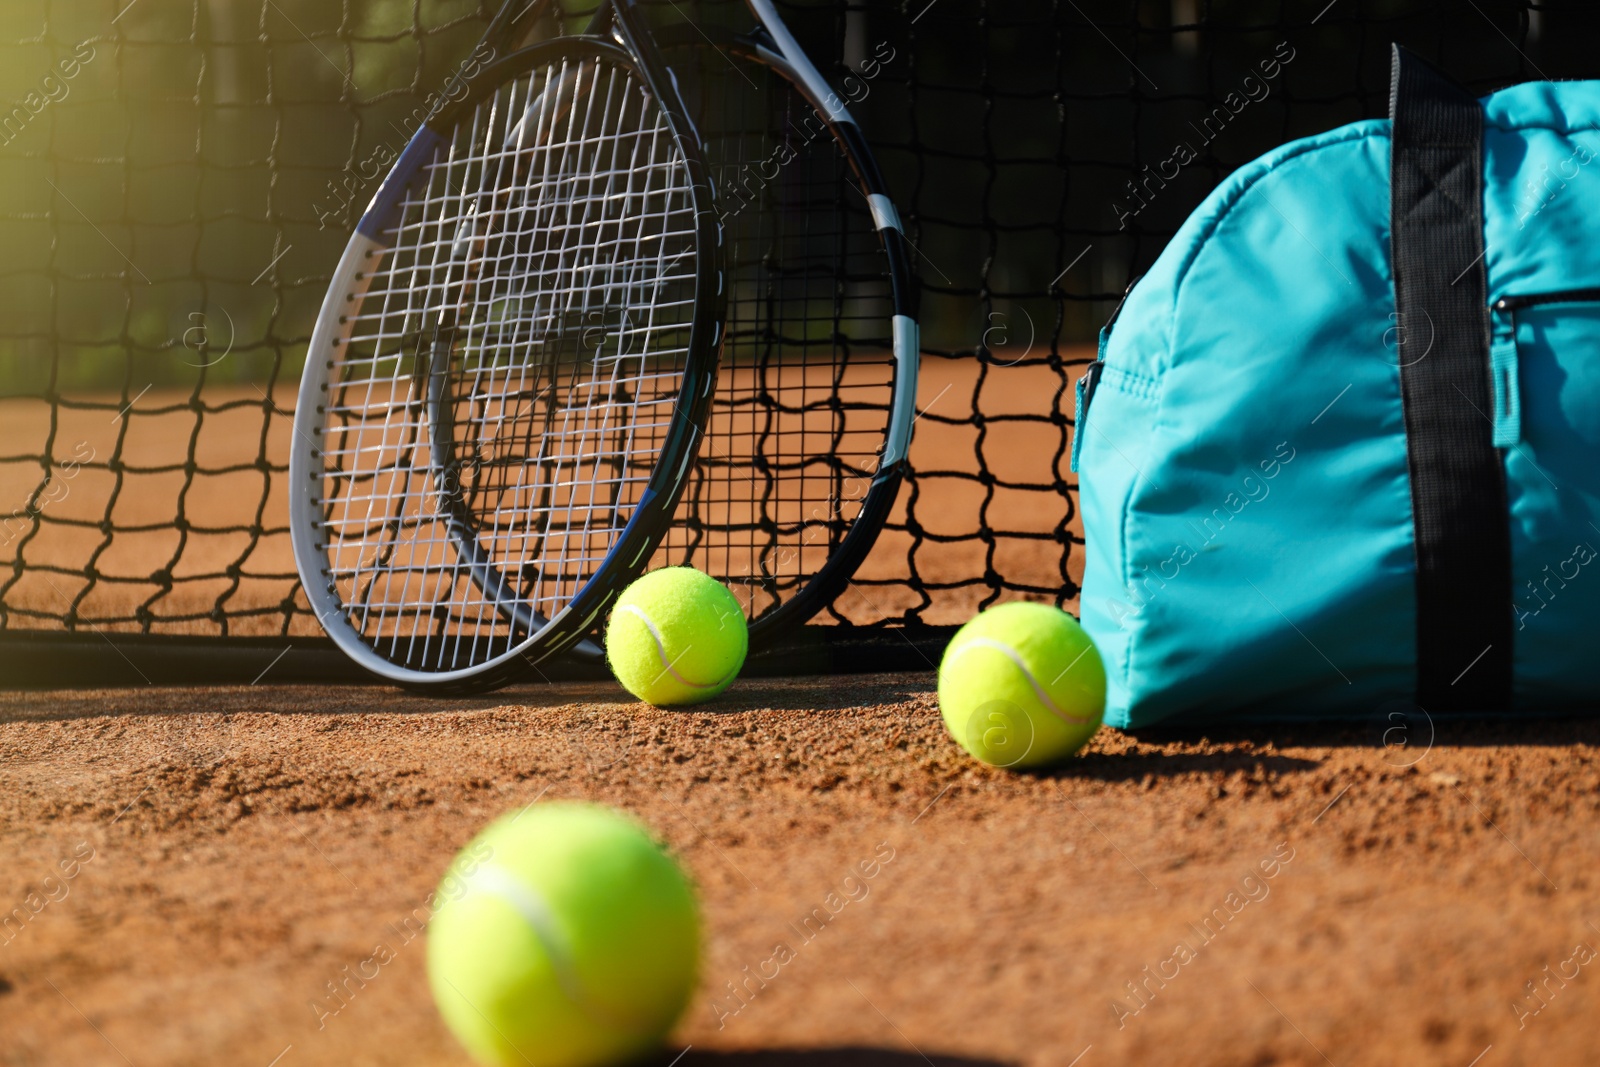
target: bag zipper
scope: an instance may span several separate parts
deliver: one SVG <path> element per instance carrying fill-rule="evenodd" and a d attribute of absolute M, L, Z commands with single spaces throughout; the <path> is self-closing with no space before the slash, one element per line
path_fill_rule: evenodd
<path fill-rule="evenodd" d="M 1494 403 L 1493 422 L 1493 443 L 1497 448 L 1516 447 L 1522 440 L 1519 354 L 1516 343 L 1516 314 L 1519 310 L 1556 304 L 1600 303 L 1600 285 L 1565 290 L 1504 296 L 1490 304 L 1491 345 L 1490 350 L 1490 369 Z"/>
<path fill-rule="evenodd" d="M 1142 277 L 1142 273 L 1130 282 L 1099 333 L 1096 359 L 1089 364 L 1075 385 L 1075 404 L 1074 431 L 1068 469 L 1074 473 L 1078 472 L 1088 412 L 1105 366 L 1105 356 L 1113 327 L 1118 319 L 1129 296 Z"/>
<path fill-rule="evenodd" d="M 1568 303 L 1600 302 L 1600 287 L 1581 288 L 1543 293 L 1504 296 L 1491 305 L 1493 310 L 1502 311 L 1514 311 L 1524 308 L 1549 304 Z"/>

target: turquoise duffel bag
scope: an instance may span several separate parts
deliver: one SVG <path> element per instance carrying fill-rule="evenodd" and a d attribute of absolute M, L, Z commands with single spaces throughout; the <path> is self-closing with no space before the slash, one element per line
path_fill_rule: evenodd
<path fill-rule="evenodd" d="M 1134 727 L 1169 718 L 1370 716 L 1398 701 L 1432 715 L 1551 710 L 1600 698 L 1600 141 L 1600 82 L 1525 83 L 1477 100 L 1398 48 L 1390 120 L 1361 122 L 1284 146 L 1232 174 L 1191 216 L 1103 331 L 1100 356 L 1080 383 L 1074 453 L 1087 549 L 1080 612 L 1108 667 L 1108 724 Z"/>

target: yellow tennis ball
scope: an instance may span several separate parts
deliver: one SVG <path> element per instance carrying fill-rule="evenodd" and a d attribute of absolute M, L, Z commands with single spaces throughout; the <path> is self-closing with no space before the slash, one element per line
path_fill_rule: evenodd
<path fill-rule="evenodd" d="M 643 827 L 619 813 L 589 804 L 545 803 L 493 823 L 464 850 L 441 882 L 427 936 L 428 979 L 447 1027 L 481 1064 L 551 1067 L 600 1067 L 632 1060 L 656 1048 L 676 1023 L 694 990 L 698 971 L 699 922 L 692 888 L 678 865 L 655 845 Z"/>
<path fill-rule="evenodd" d="M 983 612 L 959 629 L 944 653 L 939 670 L 938 692 L 942 718 L 957 743 L 983 762 L 1000 767 L 1030 768 L 1053 764 L 1075 753 L 1101 726 L 1107 685 L 1102 660 L 1090 637 L 1069 614 L 1049 605 L 1014 601 Z"/>
<path fill-rule="evenodd" d="M 695 703 L 719 695 L 734 681 L 745 659 L 748 645 L 748 627 L 742 606 L 725 586 L 700 571 L 686 567 L 670 567 L 649 572 L 630 585 L 615 604 L 606 633 L 606 654 L 615 677 L 631 694 L 657 706 Z"/>

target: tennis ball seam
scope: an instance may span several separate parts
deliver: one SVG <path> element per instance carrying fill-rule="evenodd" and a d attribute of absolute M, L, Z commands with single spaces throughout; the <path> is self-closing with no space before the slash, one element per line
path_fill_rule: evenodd
<path fill-rule="evenodd" d="M 681 684 L 698 690 L 713 689 L 724 684 L 733 675 L 737 673 L 738 667 L 711 683 L 700 683 L 689 680 L 678 673 L 667 655 L 662 636 L 654 622 L 641 608 L 632 604 L 620 604 L 616 610 L 629 612 L 637 617 L 643 622 L 650 634 L 655 645 L 660 662 L 665 672 Z"/>
<path fill-rule="evenodd" d="M 1071 725 L 1085 725 L 1094 720 L 1094 716 L 1075 716 L 1058 707 L 1041 685 L 1015 649 L 994 639 L 980 636 L 969 638 L 947 655 L 947 663 L 952 662 L 974 648 L 988 648 L 999 652 L 1008 658 L 1022 674 L 1043 706 L 1060 720 Z"/>
<path fill-rule="evenodd" d="M 637 1020 L 622 1018 L 600 1004 L 585 988 L 554 910 L 540 894 L 503 868 L 485 865 L 468 880 L 469 892 L 481 893 L 509 905 L 529 927 L 550 961 L 557 983 L 569 1001 L 599 1026 L 638 1036 L 653 1033 L 653 1029 Z"/>

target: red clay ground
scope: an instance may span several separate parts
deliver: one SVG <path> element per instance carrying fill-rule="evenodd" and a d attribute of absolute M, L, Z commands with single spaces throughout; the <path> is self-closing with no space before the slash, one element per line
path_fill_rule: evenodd
<path fill-rule="evenodd" d="M 952 746 L 938 718 L 929 674 L 741 684 L 709 710 L 663 713 L 625 702 L 611 686 L 528 687 L 473 701 L 425 701 L 384 690 L 267 688 L 0 694 L 0 918 L 0 1065 L 464 1064 L 429 1003 L 420 937 L 405 935 L 451 855 L 492 817 L 541 799 L 591 797 L 638 813 L 683 859 L 699 885 L 708 926 L 700 990 L 661 1063 L 689 1045 L 687 1064 L 912 1067 L 934 1064 L 1444 1065 L 1448 1067 L 1594 1063 L 1600 930 L 1594 873 L 1600 854 L 1600 724 L 1441 725 L 1430 749 L 1425 722 L 1384 744 L 1384 726 L 1098 737 L 1084 756 L 1054 776 L 1022 776 L 981 768 Z M 795 957 L 741 1003 L 728 992 L 782 943 Z M 383 944 L 394 958 L 337 1003 L 326 992 Z M 793 925 L 830 904 L 838 911 L 810 942 Z M 876 876 L 860 881 L 857 865 L 875 858 Z"/>

